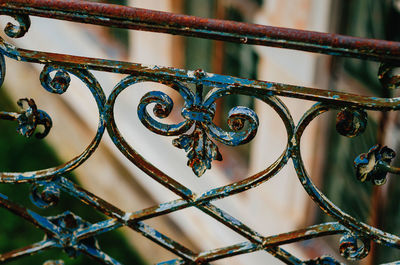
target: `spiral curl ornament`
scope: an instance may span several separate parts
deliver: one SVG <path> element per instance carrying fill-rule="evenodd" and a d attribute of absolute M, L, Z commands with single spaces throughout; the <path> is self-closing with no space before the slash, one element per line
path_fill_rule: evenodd
<path fill-rule="evenodd" d="M 343 108 L 337 115 L 336 120 L 336 128 L 337 132 L 344 136 L 351 138 L 359 135 L 363 133 L 367 127 L 368 117 L 367 113 L 361 109 L 347 108 Z"/>
<path fill-rule="evenodd" d="M 347 259 L 350 260 L 359 260 L 365 258 L 368 254 L 370 250 L 370 241 L 367 239 L 363 237 L 359 237 L 353 234 L 348 233 L 348 234 L 343 235 L 340 240 L 339 250 L 341 255 Z M 362 244 L 359 246 L 358 242 L 361 241 Z"/>
<path fill-rule="evenodd" d="M 257 132 L 259 124 L 259 120 L 257 115 L 254 111 L 249 108 L 242 106 L 236 106 L 229 111 L 228 116 L 227 123 L 232 132 L 227 132 L 223 130 L 216 126 L 212 122 L 209 126 L 209 132 L 212 137 L 218 141 L 226 145 L 235 146 L 245 144 L 251 141 L 255 136 Z M 243 130 L 246 124 L 248 122 L 248 130 Z"/>
<path fill-rule="evenodd" d="M 382 86 L 383 87 L 387 89 L 392 90 L 396 89 L 400 87 L 400 74 L 396 74 L 394 70 L 394 69 L 399 67 L 397 67 L 386 63 L 381 63 L 381 64 L 378 71 L 378 77 L 380 82 Z"/>
<path fill-rule="evenodd" d="M 32 184 L 31 188 L 30 199 L 33 204 L 38 207 L 43 209 L 48 208 L 52 206 L 54 206 L 59 202 L 60 196 L 60 190 L 57 185 L 52 182 L 40 182 Z"/>
<path fill-rule="evenodd" d="M 243 107 L 236 107 L 232 109 L 231 109 L 228 115 L 229 116 L 228 121 L 227 120 L 230 129 L 234 131 L 239 131 L 244 128 L 245 123 L 246 119 L 248 116 L 243 115 L 242 111 L 238 109 L 241 108 L 245 108 Z"/>
<path fill-rule="evenodd" d="M 28 31 L 31 25 L 31 21 L 29 16 L 27 15 L 20 14 L 18 15 L 9 15 L 12 17 L 18 22 L 18 25 L 14 25 L 13 23 L 9 22 L 6 26 L 4 30 L 7 36 L 11 37 L 12 38 L 20 38 L 24 36 Z"/>
<path fill-rule="evenodd" d="M 161 135 L 170 136 L 174 136 L 179 135 L 189 130 L 193 123 L 192 121 L 186 120 L 178 124 L 165 124 L 157 121 L 151 117 L 147 111 L 147 107 L 151 104 L 155 104 L 153 111 L 154 115 L 158 118 L 162 119 L 168 117 L 172 110 L 174 105 L 172 99 L 166 94 L 160 91 L 152 91 L 147 93 L 142 97 L 138 106 L 137 111 L 139 118 L 144 126 L 153 132 Z"/>
<path fill-rule="evenodd" d="M 52 93 L 58 94 L 62 94 L 65 93 L 68 88 L 70 84 L 71 79 L 69 73 L 65 70 L 61 68 L 61 66 L 46 65 L 42 71 L 40 75 L 40 80 L 43 87 L 48 91 Z M 52 78 L 50 73 L 54 72 L 55 70 L 56 72 Z"/>

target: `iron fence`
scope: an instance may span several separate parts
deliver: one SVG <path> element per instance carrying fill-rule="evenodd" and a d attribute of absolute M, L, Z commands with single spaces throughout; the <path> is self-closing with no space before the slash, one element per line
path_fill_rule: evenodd
<path fill-rule="evenodd" d="M 0 194 L 0 206 L 29 221 L 44 232 L 44 239 L 31 245 L 0 255 L 0 262 L 6 262 L 50 248 L 61 248 L 72 256 L 83 253 L 105 264 L 121 264 L 101 250 L 95 239 L 97 235 L 126 226 L 140 233 L 179 258 L 159 264 L 206 264 L 213 261 L 255 251 L 266 251 L 287 264 L 342 264 L 329 256 L 303 261 L 281 248 L 286 244 L 329 235 L 342 235 L 339 244 L 340 254 L 350 260 L 362 259 L 368 255 L 371 241 L 393 248 L 400 248 L 400 238 L 355 219 L 331 202 L 313 183 L 303 164 L 300 145 L 304 130 L 316 117 L 329 110 L 338 110 L 336 131 L 345 136 L 352 137 L 363 133 L 367 125 L 367 110 L 387 112 L 400 109 L 400 98 L 387 98 L 369 97 L 341 92 L 207 73 L 201 70 L 191 71 L 179 69 L 37 51 L 18 48 L 0 38 L 1 83 L 4 79 L 6 66 L 4 56 L 20 61 L 44 65 L 39 77 L 42 85 L 49 93 L 62 94 L 68 89 L 71 74 L 85 84 L 95 99 L 99 113 L 98 129 L 90 145 L 74 159 L 56 167 L 30 172 L 0 172 L 0 183 L 30 183 L 32 187 L 30 196 L 35 205 L 42 208 L 53 206 L 57 201 L 61 192 L 66 192 L 108 216 L 107 220 L 91 224 L 70 211 L 57 216 L 46 217 L 11 201 L 7 196 Z M 6 24 L 5 33 L 9 38 L 21 38 L 31 28 L 30 16 L 34 16 L 113 27 L 159 32 L 241 43 L 285 48 L 381 62 L 378 76 L 383 86 L 390 89 L 398 87 L 400 80 L 392 71 L 400 64 L 400 43 L 330 34 L 196 17 L 93 2 L 58 0 L 14 0 L 0 2 L 0 13 L 14 18 L 18 24 Z M 161 83 L 177 91 L 185 101 L 181 114 L 185 120 L 177 124 L 165 124 L 153 118 L 148 112 L 148 105 L 154 103 L 153 112 L 160 120 L 170 115 L 174 101 L 162 91 L 149 92 L 143 96 L 137 108 L 137 113 L 143 125 L 156 134 L 175 137 L 173 145 L 187 152 L 188 162 L 195 175 L 200 176 L 211 167 L 213 160 L 220 160 L 222 156 L 215 142 L 235 146 L 251 141 L 256 134 L 259 122 L 256 112 L 246 107 L 238 106 L 230 111 L 228 119 L 230 131 L 226 131 L 213 123 L 217 99 L 233 94 L 245 95 L 259 99 L 274 109 L 285 125 L 288 142 L 280 157 L 272 164 L 257 174 L 228 185 L 197 194 L 160 170 L 142 157 L 124 138 L 114 120 L 114 105 L 120 93 L 134 84 L 148 81 Z M 263 236 L 212 203 L 217 200 L 248 190 L 266 182 L 279 172 L 290 159 L 293 163 L 300 182 L 311 199 L 328 215 L 334 218 L 335 222 L 317 224 L 298 230 L 272 236 Z M 181 198 L 134 212 L 125 212 L 75 184 L 64 175 L 83 164 L 96 150 L 106 130 L 121 153 L 150 177 Z M 195 207 L 246 238 L 245 242 L 218 249 L 196 253 L 144 223 L 148 219 L 178 211 L 190 207 Z M 396 153 L 390 148 L 376 144 L 366 153 L 357 157 L 354 162 L 358 179 L 363 182 L 369 181 L 376 185 L 384 184 L 388 173 L 400 174 L 400 169 L 389 165 Z M 20 113 L 0 112 L 0 118 L 18 122 L 18 133 L 29 137 L 33 135 L 38 124 L 45 127 L 44 132 L 35 134 L 41 139 L 50 132 L 52 124 L 50 116 L 38 108 L 32 99 L 21 99 L 18 103 L 22 108 Z M 317 102 L 303 116 L 296 125 L 288 109 L 278 96 L 289 97 Z M 100 84 L 92 74 L 91 70 L 127 74 L 107 98 Z M 204 87 L 212 87 L 204 97 Z M 194 85 L 196 89 L 192 91 L 189 85 Z"/>

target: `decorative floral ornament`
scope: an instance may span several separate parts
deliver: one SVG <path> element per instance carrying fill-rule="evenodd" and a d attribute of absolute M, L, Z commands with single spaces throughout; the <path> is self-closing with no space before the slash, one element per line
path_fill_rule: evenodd
<path fill-rule="evenodd" d="M 388 170 L 389 165 L 391 161 L 396 155 L 395 151 L 385 146 L 381 148 L 381 145 L 377 144 L 370 148 L 368 152 L 360 155 L 354 160 L 354 165 L 356 168 L 356 176 L 361 182 L 370 181 L 375 185 L 383 185 L 386 181 L 386 177 Z"/>
<path fill-rule="evenodd" d="M 32 99 L 23 98 L 23 99 L 18 100 L 17 105 L 23 110 L 19 113 L 11 112 L 6 112 L 0 111 L 0 119 L 8 120 L 13 121 L 17 121 L 18 123 L 17 129 L 16 129 L 18 133 L 26 137 L 31 137 L 34 133 L 38 125 L 43 125 L 44 127 L 43 132 L 38 133 L 37 132 L 35 136 L 40 139 L 44 138 L 49 132 L 52 126 L 52 121 L 49 115 L 45 112 L 37 108 L 34 100 Z"/>
<path fill-rule="evenodd" d="M 49 131 L 52 126 L 52 122 L 51 119 L 47 113 L 43 111 L 38 109 L 33 99 L 23 98 L 25 99 L 20 99 L 17 103 L 19 107 L 24 110 L 18 115 L 17 119 L 20 125 L 17 128 L 17 132 L 26 137 L 31 137 L 39 124 L 43 125 L 45 128 L 44 132 L 35 134 L 37 138 L 43 138 L 47 135 Z M 23 106 L 25 101 L 28 105 L 27 107 Z"/>
<path fill-rule="evenodd" d="M 196 93 L 192 92 L 188 87 L 176 82 L 168 84 L 180 93 L 185 101 L 181 114 L 185 120 L 178 124 L 163 124 L 151 117 L 147 111 L 147 105 L 156 103 L 153 109 L 154 115 L 161 119 L 167 117 L 173 109 L 173 101 L 169 96 L 160 91 L 153 91 L 149 92 L 143 96 L 138 106 L 138 116 L 142 123 L 150 130 L 158 134 L 168 136 L 180 136 L 173 140 L 173 145 L 178 148 L 183 149 L 187 152 L 188 162 L 188 166 L 192 167 L 193 172 L 199 177 L 204 174 L 206 170 L 211 168 L 211 162 L 214 160 L 222 161 L 222 157 L 217 146 L 210 138 L 212 138 L 226 145 L 235 146 L 247 143 L 253 139 L 256 134 L 259 123 L 258 118 L 255 112 L 247 107 L 239 106 L 232 108 L 228 115 L 228 125 L 232 131 L 225 131 L 213 123 L 216 105 L 215 102 L 220 97 L 224 96 L 223 89 L 212 89 L 203 100 L 202 91 L 203 89 L 201 84 L 196 85 Z M 244 130 L 242 130 L 245 126 L 247 120 L 249 126 Z M 194 73 L 202 79 L 202 75 Z"/>

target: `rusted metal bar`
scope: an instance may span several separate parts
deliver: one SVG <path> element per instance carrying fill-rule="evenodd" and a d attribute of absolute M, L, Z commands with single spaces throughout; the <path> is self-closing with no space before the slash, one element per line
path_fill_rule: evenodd
<path fill-rule="evenodd" d="M 0 11 L 4 12 L 38 16 L 107 26 L 183 35 L 241 43 L 293 49 L 342 56 L 389 62 L 398 64 L 400 57 L 400 43 L 387 41 L 352 37 L 340 35 L 259 25 L 222 20 L 197 17 L 116 5 L 104 4 L 84 1 L 54 0 L 15 0 L 11 1 L 3 0 L 0 4 Z"/>

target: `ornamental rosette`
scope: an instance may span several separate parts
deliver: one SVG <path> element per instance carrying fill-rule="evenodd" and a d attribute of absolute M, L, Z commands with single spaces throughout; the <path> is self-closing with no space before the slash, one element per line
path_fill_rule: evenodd
<path fill-rule="evenodd" d="M 387 170 L 381 167 L 381 163 L 386 163 L 384 164 L 389 165 L 393 158 L 395 157 L 396 153 L 391 149 L 386 146 L 382 147 L 378 144 L 370 148 L 367 153 L 360 154 L 354 161 L 354 165 L 356 169 L 356 176 L 361 182 L 370 181 L 375 185 L 383 185 L 386 181 Z"/>

